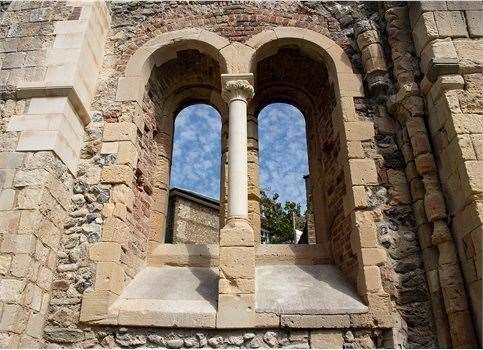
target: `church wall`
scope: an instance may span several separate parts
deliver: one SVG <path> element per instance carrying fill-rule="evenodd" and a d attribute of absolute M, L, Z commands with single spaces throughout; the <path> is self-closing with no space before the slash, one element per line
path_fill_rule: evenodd
<path fill-rule="evenodd" d="M 460 336 L 450 332 L 437 270 L 438 252 L 430 240 L 429 224 L 423 206 L 423 177 L 415 174 L 411 160 L 412 149 L 406 152 L 411 142 L 406 129 L 385 111 L 385 100 L 372 93 L 373 75 L 366 75 L 367 98 L 353 100 L 359 118 L 375 124 L 375 138 L 359 141 L 363 158 L 374 158 L 378 175 L 377 184 L 359 189 L 367 192 L 369 203 L 336 203 L 342 212 L 354 206 L 367 207 L 374 211 L 379 243 L 388 257 L 379 265 L 384 291 L 390 295 L 394 322 L 393 332 L 388 332 L 362 320 L 344 323 L 332 330 L 252 329 L 234 331 L 204 330 L 181 330 L 90 325 L 80 322 L 81 300 L 95 288 L 103 294 L 88 297 L 93 306 L 116 296 L 143 264 L 151 244 L 163 241 L 160 226 L 167 209 L 160 207 L 153 216 L 149 208 L 167 195 L 171 143 L 157 133 L 156 96 L 145 96 L 143 105 L 116 101 L 117 84 L 131 55 L 149 39 L 161 33 L 189 27 L 199 27 L 217 33 L 231 41 L 245 42 L 250 36 L 270 27 L 289 26 L 308 28 L 331 38 L 351 57 L 354 72 L 371 73 L 371 67 L 357 38 L 367 22 L 376 27 L 387 66 L 384 73 L 390 95 L 395 93 L 401 78 L 394 66 L 385 26 L 387 21 L 376 3 L 361 3 L 351 6 L 334 4 L 288 3 L 113 3 L 108 4 L 111 20 L 102 57 L 95 65 L 100 70 L 96 84 L 87 84 L 93 98 L 79 98 L 87 107 L 89 119 L 84 123 L 80 107 L 69 102 L 63 112 L 84 128 L 79 144 L 77 170 L 73 172 L 72 157 L 62 153 L 53 145 L 51 149 L 19 150 L 19 134 L 26 131 L 8 129 L 12 118 L 28 114 L 33 97 L 17 94 L 19 82 L 42 83 L 49 69 L 49 53 L 59 33 L 55 31 L 56 22 L 80 20 L 83 7 L 64 3 L 13 2 L 0 18 L 0 346 L 9 347 L 63 346 L 68 347 L 196 346 L 285 347 L 350 347 L 412 346 L 431 347 L 436 343 L 451 345 L 451 339 Z M 480 9 L 467 5 L 443 4 L 415 10 L 411 25 L 424 79 L 420 85 L 428 113 L 426 123 L 435 157 L 451 230 L 455 239 L 459 258 L 451 257 L 453 263 L 460 261 L 481 345 L 481 187 L 482 179 L 481 124 L 481 62 L 474 59 L 481 55 L 481 19 L 477 20 Z M 340 221 L 332 229 L 343 237 L 333 246 L 337 254 L 355 255 L 350 240 L 351 222 Z M 452 21 L 447 33 L 437 25 L 446 16 Z M 463 329 L 459 344 L 471 344 Z M 450 308 L 458 318 L 461 304 L 455 303 Z M 460 323 L 451 319 L 458 325 L 473 327 L 466 319 Z M 106 282 L 102 273 L 116 278 Z M 459 293 L 457 288 L 444 293 Z M 165 172 L 153 173 L 154 167 Z M 355 273 L 350 278 L 357 284 Z"/>

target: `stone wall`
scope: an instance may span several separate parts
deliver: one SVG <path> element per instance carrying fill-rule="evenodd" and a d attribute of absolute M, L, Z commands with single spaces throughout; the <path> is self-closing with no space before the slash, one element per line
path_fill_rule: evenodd
<path fill-rule="evenodd" d="M 67 55 L 68 44 L 82 42 L 62 31 L 89 18 L 104 18 L 104 10 L 98 8 L 94 16 L 80 3 L 17 1 L 0 11 L 0 347 L 72 346 L 133 347 L 137 346 L 282 347 L 394 347 L 475 346 L 474 327 L 481 339 L 481 240 L 482 146 L 481 4 L 477 2 L 433 2 L 408 6 L 400 3 L 385 6 L 375 3 L 235 3 L 109 2 L 111 22 L 105 42 L 93 41 L 88 28 L 84 33 L 94 58 L 91 66 L 80 66 L 79 55 Z M 179 97 L 177 104 L 189 103 L 191 97 L 204 93 L 204 99 L 218 98 L 220 67 L 211 59 L 198 57 L 183 76 L 176 59 L 188 60 L 199 53 L 186 51 L 169 64 L 155 69 L 141 104 L 117 99 L 116 90 L 130 58 L 138 48 L 159 34 L 190 27 L 200 27 L 225 37 L 230 42 L 242 42 L 265 29 L 282 26 L 304 27 L 331 38 L 349 55 L 354 72 L 364 73 L 367 98 L 348 99 L 336 109 L 354 105 L 361 129 L 347 130 L 335 125 L 329 109 L 313 111 L 320 122 L 318 135 L 323 137 L 318 155 L 326 165 L 331 246 L 335 259 L 353 282 L 385 292 L 390 296 L 395 326 L 384 332 L 363 318 L 357 319 L 359 330 L 349 329 L 349 323 L 338 330 L 260 330 L 220 331 L 106 327 L 81 323 L 81 299 L 95 311 L 107 308 L 106 303 L 116 297 L 143 264 L 152 245 L 163 242 L 166 211 L 174 107 L 167 104 L 162 94 L 183 87 L 177 82 L 210 82 L 210 93 L 193 90 L 191 96 Z M 20 134 L 29 140 L 29 122 L 12 127 L 11 120 L 23 121 L 36 114 L 60 114 L 71 122 L 68 130 L 84 129 L 67 144 L 75 150 L 70 154 L 63 153 L 59 143 L 47 144 L 45 136 L 19 145 Z M 378 178 L 353 184 L 354 198 L 348 198 L 344 178 L 347 171 L 336 161 L 347 153 L 355 170 L 365 169 L 367 159 L 375 162 Z M 358 250 L 353 231 L 376 224 L 380 246 Z M 61 91 L 47 87 L 70 70 L 92 72 L 87 83 L 73 77 Z M 358 281 L 355 262 L 361 261 L 368 280 Z M 61 110 L 40 110 L 42 97 L 45 105 L 58 105 Z M 366 214 L 349 219 L 355 208 Z M 53 104 L 51 92 L 64 100 Z M 331 101 L 330 90 L 324 89 L 325 101 Z M 172 73 L 171 80 L 158 79 Z M 73 62 L 58 59 L 73 57 Z"/>
<path fill-rule="evenodd" d="M 219 231 L 220 227 L 219 222 L 219 203 L 215 201 L 196 194 L 175 189 L 171 189 L 168 206 L 168 214 L 167 243 L 174 243 L 201 244 L 215 244 L 219 242 Z"/>

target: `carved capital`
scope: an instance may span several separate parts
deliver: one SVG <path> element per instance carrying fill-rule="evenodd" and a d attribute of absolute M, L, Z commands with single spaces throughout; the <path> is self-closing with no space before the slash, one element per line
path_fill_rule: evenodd
<path fill-rule="evenodd" d="M 226 102 L 229 102 L 234 99 L 239 99 L 248 100 L 252 98 L 254 94 L 253 81 L 253 74 L 222 74 L 222 95 Z"/>

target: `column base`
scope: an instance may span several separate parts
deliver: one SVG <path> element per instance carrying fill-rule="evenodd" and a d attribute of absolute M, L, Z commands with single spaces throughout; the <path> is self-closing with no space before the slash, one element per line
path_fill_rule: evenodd
<path fill-rule="evenodd" d="M 254 232 L 247 218 L 229 217 L 226 224 L 220 231 L 220 238 L 219 243 L 220 247 L 248 246 L 254 246 Z"/>

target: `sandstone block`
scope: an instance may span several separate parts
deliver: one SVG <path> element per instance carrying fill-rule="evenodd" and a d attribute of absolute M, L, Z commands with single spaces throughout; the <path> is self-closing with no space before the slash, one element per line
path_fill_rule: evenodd
<path fill-rule="evenodd" d="M 12 169 L 0 169 L 0 189 L 5 189 L 9 188 L 13 186 L 14 172 L 14 170 Z"/>
<path fill-rule="evenodd" d="M 278 328 L 280 325 L 280 316 L 272 313 L 256 313 L 255 316 L 256 320 L 256 324 L 255 327 L 258 328 Z"/>
<path fill-rule="evenodd" d="M 352 227 L 354 228 L 351 234 L 350 241 L 351 239 L 351 246 L 354 252 L 358 251 L 362 248 L 374 248 L 378 247 L 377 238 L 377 231 L 374 220 L 370 212 L 359 211 L 355 211 L 351 218 Z"/>
<path fill-rule="evenodd" d="M 229 279 L 236 278 L 240 278 L 253 279 L 255 274 L 255 252 L 253 247 L 220 247 L 220 277 Z"/>
<path fill-rule="evenodd" d="M 463 74 L 468 73 L 480 73 L 483 65 L 483 58 L 481 54 L 481 48 L 483 44 L 483 39 L 480 38 L 474 39 L 459 38 L 453 40 L 455 50 L 459 59 L 460 70 Z"/>
<path fill-rule="evenodd" d="M 372 140 L 374 137 L 374 126 L 372 122 L 358 121 L 360 122 L 345 122 L 344 125 L 345 133 L 347 141 L 359 141 Z"/>
<path fill-rule="evenodd" d="M 435 11 L 434 15 L 440 37 L 467 37 L 468 33 L 466 29 L 466 23 L 465 18 L 462 11 Z"/>
<path fill-rule="evenodd" d="M 346 143 L 347 151 L 347 158 L 352 159 L 361 159 L 365 157 L 365 154 L 362 145 L 363 144 L 359 141 L 349 141 Z"/>
<path fill-rule="evenodd" d="M 471 193 L 483 193 L 483 161 L 477 160 L 475 161 L 465 161 L 463 170 L 461 175 L 467 181 L 466 185 Z"/>
<path fill-rule="evenodd" d="M 17 303 L 21 301 L 22 293 L 25 287 L 25 282 L 21 280 L 9 278 L 5 278 L 0 281 L 0 300 L 3 302 L 15 302 Z"/>
<path fill-rule="evenodd" d="M 4 190 L 0 190 L 0 210 L 12 210 L 14 206 L 15 198 L 15 190 L 11 189 L 2 189 Z"/>
<path fill-rule="evenodd" d="M 444 39 L 436 39 L 431 42 L 422 50 L 421 55 L 421 68 L 424 73 L 427 73 L 431 65 L 434 60 L 444 61 L 449 60 L 457 60 L 458 58 L 455 47 L 451 39 L 449 37 Z"/>
<path fill-rule="evenodd" d="M 90 292 L 86 292 L 83 296 L 82 300 L 82 304 L 80 316 L 80 321 L 84 322 L 89 321 L 93 321 L 105 319 L 108 313 L 108 309 L 111 304 L 116 299 L 117 295 L 111 292 L 107 291 L 94 291 Z"/>
<path fill-rule="evenodd" d="M 96 278 L 95 287 L 96 291 L 109 291 L 119 295 L 122 290 L 124 286 L 125 275 L 123 269 L 120 264 L 111 262 L 99 262 L 96 267 Z"/>
<path fill-rule="evenodd" d="M 348 314 L 335 314 L 333 315 L 281 315 L 281 319 L 280 323 L 281 327 L 300 328 L 330 328 L 335 329 L 342 328 L 346 328 L 350 327 L 350 319 Z"/>
<path fill-rule="evenodd" d="M 254 294 L 220 294 L 218 298 L 217 328 L 237 328 L 242 327 L 251 328 L 256 325 L 255 310 L 255 298 Z"/>
<path fill-rule="evenodd" d="M 481 25 L 483 18 L 483 11 L 481 10 L 466 10 L 465 13 L 466 20 L 470 37 L 483 37 L 483 26 Z"/>
<path fill-rule="evenodd" d="M 118 152 L 119 146 L 119 142 L 104 142 L 103 141 L 102 146 L 100 153 L 103 154 L 117 154 Z"/>
<path fill-rule="evenodd" d="M 382 283 L 380 271 L 379 267 L 375 266 L 364 266 L 363 271 L 361 270 L 358 275 L 357 286 L 358 290 L 360 294 L 364 295 L 368 293 L 379 292 L 382 290 Z"/>
<path fill-rule="evenodd" d="M 37 209 L 43 195 L 43 188 L 25 188 L 19 191 L 17 200 L 18 202 L 17 204 L 19 209 Z"/>
<path fill-rule="evenodd" d="M 0 275 L 3 275 L 7 274 L 10 269 L 12 258 L 10 255 L 0 255 Z"/>
<path fill-rule="evenodd" d="M 28 254 L 17 254 L 13 256 L 13 258 L 11 268 L 11 274 L 16 277 L 22 278 L 27 276 L 32 265 L 33 261 L 32 257 Z"/>
<path fill-rule="evenodd" d="M 344 197 L 343 202 L 344 208 L 344 212 L 347 216 L 353 209 L 363 209 L 368 206 L 367 195 L 366 191 L 364 186 L 352 186 L 352 192 L 348 191 Z"/>
<path fill-rule="evenodd" d="M 219 283 L 219 294 L 250 294 L 255 293 L 255 279 L 246 279 L 242 278 L 228 279 L 220 278 Z"/>
<path fill-rule="evenodd" d="M 136 143 L 137 133 L 137 128 L 134 123 L 126 122 L 121 122 L 117 123 L 106 123 L 104 128 L 103 137 L 103 141 L 130 141 L 134 144 Z"/>
<path fill-rule="evenodd" d="M 348 168 L 345 169 L 347 183 L 354 185 L 373 185 L 378 183 L 376 165 L 372 159 L 350 159 Z"/>
<path fill-rule="evenodd" d="M 115 185 L 112 190 L 111 195 L 112 200 L 114 203 L 119 202 L 125 204 L 129 211 L 132 211 L 134 204 L 134 194 L 131 188 L 123 184 L 119 184 L 121 185 Z"/>
<path fill-rule="evenodd" d="M 117 162 L 120 164 L 127 164 L 134 168 L 136 167 L 138 159 L 138 153 L 136 148 L 133 143 L 132 143 L 128 141 L 123 141 L 118 143 L 119 144 L 118 149 L 118 153 Z"/>
<path fill-rule="evenodd" d="M 436 166 L 434 160 L 434 159 L 431 153 L 427 153 L 419 155 L 415 158 L 415 162 L 416 168 L 419 174 L 423 175 L 436 172 Z"/>
<path fill-rule="evenodd" d="M 439 37 L 439 34 L 433 12 L 423 12 L 417 21 L 413 29 L 413 35 L 415 47 L 418 54 L 422 53 L 421 52 L 428 43 L 429 42 Z"/>
<path fill-rule="evenodd" d="M 94 261 L 107 262 L 119 262 L 121 255 L 121 244 L 114 242 L 97 242 L 90 247 L 89 251 L 89 255 L 90 259 Z"/>
<path fill-rule="evenodd" d="M 220 247 L 239 247 L 243 246 L 252 247 L 254 244 L 254 233 L 248 222 L 241 220 L 234 223 L 229 223 L 224 227 L 220 231 Z"/>
<path fill-rule="evenodd" d="M 342 331 L 330 330 L 314 330 L 310 332 L 310 344 L 312 348 L 323 349 L 338 349 L 343 348 L 344 340 L 342 333 Z"/>
<path fill-rule="evenodd" d="M 125 165 L 110 165 L 103 168 L 101 174 L 101 183 L 111 183 L 116 184 L 123 183 L 129 186 L 132 184 L 134 176 L 133 171 L 129 166 Z"/>
<path fill-rule="evenodd" d="M 29 315 L 27 309 L 23 308 L 17 304 L 5 304 L 2 315 L 0 321 L 0 331 L 7 332 L 19 333 L 23 333 L 27 325 Z"/>
<path fill-rule="evenodd" d="M 28 254 L 35 252 L 36 241 L 35 236 L 31 235 L 4 234 L 2 242 L 0 248 L 0 252 L 19 254 L 23 253 Z"/>
<path fill-rule="evenodd" d="M 362 248 L 360 252 L 361 260 L 364 266 L 377 265 L 383 265 L 387 258 L 386 252 L 384 249 L 380 248 Z"/>
<path fill-rule="evenodd" d="M 127 239 L 129 236 L 130 231 L 128 226 L 123 221 L 118 218 L 114 217 L 110 217 L 105 220 L 102 230 L 102 241 L 107 242 L 115 242 L 124 245 L 127 243 Z"/>

